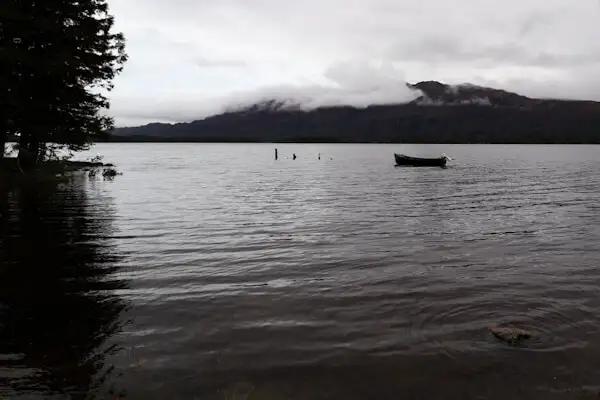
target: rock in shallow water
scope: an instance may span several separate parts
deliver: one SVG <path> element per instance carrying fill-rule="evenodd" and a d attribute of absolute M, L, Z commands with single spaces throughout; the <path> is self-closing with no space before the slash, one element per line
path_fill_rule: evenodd
<path fill-rule="evenodd" d="M 529 332 L 525 330 L 518 328 L 507 326 L 504 327 L 500 326 L 496 326 L 494 327 L 490 327 L 489 329 L 493 336 L 500 340 L 510 344 L 516 344 L 521 342 L 534 336 Z"/>

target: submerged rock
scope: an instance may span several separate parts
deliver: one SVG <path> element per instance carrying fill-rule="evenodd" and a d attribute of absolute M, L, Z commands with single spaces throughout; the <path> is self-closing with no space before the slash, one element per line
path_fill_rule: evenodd
<path fill-rule="evenodd" d="M 489 329 L 492 335 L 498 339 L 505 342 L 509 344 L 517 344 L 527 339 L 529 339 L 533 336 L 532 333 L 523 329 L 507 326 L 497 326 L 491 327 Z"/>

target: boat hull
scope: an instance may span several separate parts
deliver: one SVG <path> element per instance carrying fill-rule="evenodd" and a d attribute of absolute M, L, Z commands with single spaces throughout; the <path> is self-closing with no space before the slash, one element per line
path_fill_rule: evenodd
<path fill-rule="evenodd" d="M 394 153 L 395 160 L 397 166 L 404 166 L 427 167 L 446 167 L 447 157 L 431 158 L 422 158 L 412 157 L 400 154 Z"/>

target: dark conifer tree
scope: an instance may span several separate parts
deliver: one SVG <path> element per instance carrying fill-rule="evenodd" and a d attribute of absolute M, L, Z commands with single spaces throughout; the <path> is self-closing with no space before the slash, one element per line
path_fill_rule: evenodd
<path fill-rule="evenodd" d="M 114 18 L 109 13 L 107 0 L 1 0 L 0 5 L 0 126 L 0 145 L 5 142 L 7 136 L 19 135 L 19 157 L 24 167 L 31 167 L 48 157 L 50 152 L 59 148 L 71 151 L 78 151 L 87 148 L 92 141 L 108 134 L 113 126 L 113 120 L 106 114 L 109 104 L 106 94 L 112 89 L 112 80 L 121 71 L 126 60 L 125 41 L 122 34 L 112 32 Z"/>

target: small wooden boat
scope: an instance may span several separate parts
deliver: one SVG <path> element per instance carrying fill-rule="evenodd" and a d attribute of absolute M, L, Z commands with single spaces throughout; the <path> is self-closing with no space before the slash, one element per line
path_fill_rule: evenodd
<path fill-rule="evenodd" d="M 434 167 L 445 167 L 446 163 L 449 158 L 444 154 L 437 158 L 423 158 L 413 157 L 407 156 L 402 154 L 394 153 L 395 160 L 396 162 L 396 166 L 414 166 L 425 167 L 429 166 Z"/>

